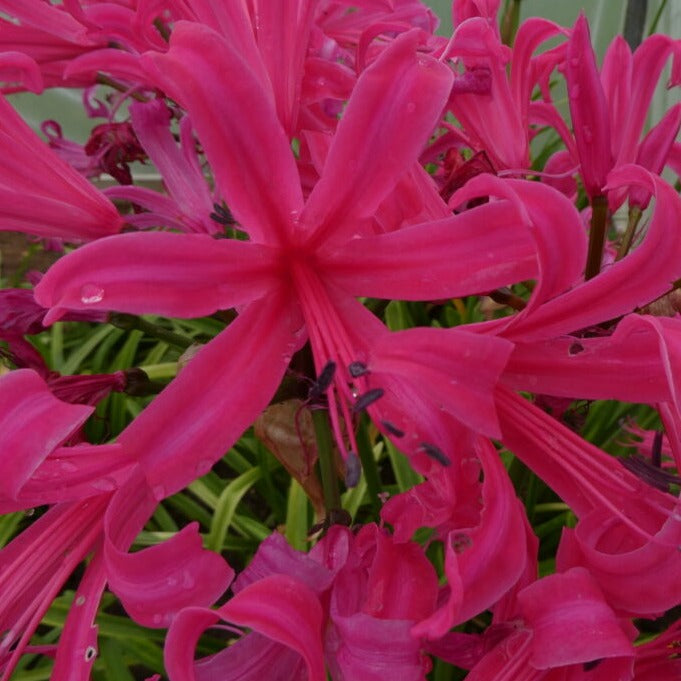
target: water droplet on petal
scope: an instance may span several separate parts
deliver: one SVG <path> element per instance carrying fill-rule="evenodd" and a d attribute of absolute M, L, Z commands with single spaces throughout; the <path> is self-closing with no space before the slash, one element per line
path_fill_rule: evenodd
<path fill-rule="evenodd" d="M 62 461 L 59 466 L 62 471 L 66 473 L 73 472 L 77 470 L 78 466 L 72 462 L 68 461 Z"/>
<path fill-rule="evenodd" d="M 75 600 L 75 605 L 79 607 L 83 605 L 86 601 L 86 597 L 82 595 L 79 595 Z"/>
<path fill-rule="evenodd" d="M 171 586 L 176 586 L 178 582 L 177 578 L 174 576 L 170 576 L 167 580 L 167 585 L 173 587 Z"/>
<path fill-rule="evenodd" d="M 406 107 L 407 113 L 414 113 L 416 109 L 416 104 L 413 102 L 409 102 Z"/>
<path fill-rule="evenodd" d="M 35 513 L 35 509 L 33 508 L 29 508 L 24 511 L 24 515 L 28 517 L 33 516 Z"/>
<path fill-rule="evenodd" d="M 580 88 L 578 84 L 574 84 L 569 90 L 569 97 L 572 99 L 576 99 L 579 97 L 580 93 Z"/>
<path fill-rule="evenodd" d="M 154 497 L 158 500 L 165 498 L 166 494 L 166 490 L 164 486 L 162 485 L 155 485 L 152 490 Z"/>
<path fill-rule="evenodd" d="M 80 299 L 83 304 L 93 304 L 101 302 L 104 296 L 104 289 L 94 284 L 89 283 L 82 286 L 80 292 Z"/>
<path fill-rule="evenodd" d="M 163 619 L 162 615 L 161 615 L 157 613 L 153 615 L 152 620 L 153 623 L 159 625 L 162 623 Z"/>
<path fill-rule="evenodd" d="M 586 126 L 585 125 L 582 129 L 583 138 L 586 143 L 591 143 L 593 139 L 593 133 L 590 127 Z"/>
<path fill-rule="evenodd" d="M 105 477 L 92 482 L 92 487 L 99 490 L 104 491 L 113 491 L 117 487 L 115 480 L 109 477 Z"/>
<path fill-rule="evenodd" d="M 570 58 L 569 62 L 572 67 L 578 67 L 580 64 L 580 58 L 577 56 L 573 56 L 575 57 Z"/>

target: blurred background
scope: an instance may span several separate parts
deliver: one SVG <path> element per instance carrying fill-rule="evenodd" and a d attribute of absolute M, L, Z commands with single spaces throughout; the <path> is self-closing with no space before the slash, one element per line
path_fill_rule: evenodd
<path fill-rule="evenodd" d="M 520 0 L 520 21 L 532 16 L 546 17 L 564 26 L 572 26 L 580 11 L 585 12 L 590 22 L 592 37 L 597 53 L 602 57 L 612 38 L 623 31 L 627 0 L 582 0 L 578 2 L 558 2 L 554 0 Z M 82 110 L 80 93 L 76 91 L 52 89 L 39 96 L 28 93 L 13 96 L 13 102 L 36 131 L 45 119 L 55 119 L 61 124 L 65 136 L 83 144 L 87 139 L 91 125 L 87 122 Z M 679 38 L 681 34 L 681 0 L 632 0 L 640 6 L 647 5 L 642 36 L 647 36 L 653 24 L 657 31 Z M 451 10 L 451 0 L 426 0 L 425 3 L 434 9 L 441 21 L 438 33 L 448 35 L 452 31 Z M 679 101 L 678 95 L 659 88 L 651 113 L 651 121 L 657 121 L 673 102 Z"/>

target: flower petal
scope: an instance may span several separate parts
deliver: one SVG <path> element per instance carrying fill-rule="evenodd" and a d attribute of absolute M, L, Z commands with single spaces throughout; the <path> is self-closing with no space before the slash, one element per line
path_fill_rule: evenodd
<path fill-rule="evenodd" d="M 251 629 L 298 652 L 304 658 L 308 672 L 308 681 L 325 681 L 326 677 L 322 647 L 322 608 L 315 594 L 304 583 L 285 575 L 273 575 L 248 585 L 217 611 L 223 619 Z"/>
<path fill-rule="evenodd" d="M 154 628 L 167 627 L 175 614 L 185 607 L 211 604 L 226 590 L 234 576 L 234 572 L 222 557 L 215 553 L 203 549 L 197 523 L 191 523 L 170 539 L 158 545 L 133 553 L 118 551 L 111 542 L 105 542 L 105 553 L 110 588 L 120 599 L 129 615 L 142 626 Z"/>
<path fill-rule="evenodd" d="M 398 180 L 413 164 L 436 124 L 449 93 L 453 76 L 448 68 L 431 58 L 416 52 L 419 39 L 419 31 L 411 31 L 398 37 L 359 78 L 334 137 L 321 178 L 311 193 L 300 222 L 313 230 L 312 240 L 323 240 L 329 237 L 340 240 L 353 234 L 358 219 L 369 217 L 393 188 Z"/>
<path fill-rule="evenodd" d="M 57 261 L 35 288 L 36 300 L 45 307 L 54 308 L 44 321 L 49 324 L 63 309 L 88 310 L 102 309 L 139 314 L 152 313 L 180 317 L 199 317 L 256 299 L 278 283 L 273 273 L 275 252 L 267 247 L 252 243 L 233 240 L 215 240 L 206 235 L 182 234 L 157 232 L 153 233 L 130 233 L 96 241 L 78 249 Z"/>
<path fill-rule="evenodd" d="M 446 219 L 416 225 L 385 234 L 353 239 L 331 254 L 322 265 L 329 277 L 353 295 L 410 300 L 427 300 L 489 292 L 495 288 L 535 277 L 537 273 L 536 254 L 527 226 L 518 220 L 508 202 L 491 202 Z"/>
<path fill-rule="evenodd" d="M 54 397 L 43 380 L 33 370 L 20 369 L 0 376 L 0 431 L 2 435 L 2 456 L 0 460 L 0 493 L 15 499 L 22 487 L 46 457 L 61 444 L 89 417 L 93 410 L 90 406 L 68 404 Z"/>
<path fill-rule="evenodd" d="M 293 354 L 300 346 L 302 321 L 298 308 L 293 306 L 280 295 L 273 291 L 268 297 L 247 307 L 230 326 L 200 350 L 179 375 L 119 436 L 118 440 L 128 452 L 137 454 L 156 498 L 161 499 L 183 488 L 197 477 L 206 473 L 218 458 L 222 456 L 271 399 Z"/>
<path fill-rule="evenodd" d="M 289 143 L 276 115 L 270 92 L 266 91 L 261 81 L 232 45 L 205 26 L 179 21 L 172 32 L 169 51 L 165 54 L 147 53 L 145 59 L 151 75 L 160 87 L 187 109 L 215 176 L 216 184 L 236 219 L 255 241 L 275 241 L 282 238 L 294 215 L 299 214 L 303 202 L 299 177 Z M 250 103 L 246 110 L 242 102 Z"/>

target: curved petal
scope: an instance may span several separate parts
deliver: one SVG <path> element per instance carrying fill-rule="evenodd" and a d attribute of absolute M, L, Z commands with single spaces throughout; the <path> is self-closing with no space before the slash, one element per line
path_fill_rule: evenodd
<path fill-rule="evenodd" d="M 341 240 L 351 235 L 356 228 L 356 220 L 370 216 L 393 188 L 400 176 L 409 170 L 434 128 L 448 96 L 453 76 L 448 68 L 428 56 L 417 54 L 419 32 L 414 30 L 399 36 L 359 78 L 336 132 L 320 179 L 311 193 L 300 220 L 301 224 L 312 230 L 311 239 L 318 242 L 330 238 Z"/>
<path fill-rule="evenodd" d="M 429 300 L 488 292 L 498 287 L 535 277 L 537 273 L 535 248 L 526 225 L 519 220 L 509 202 L 491 202 L 446 219 L 416 225 L 385 234 L 352 239 L 330 255 L 321 265 L 328 277 L 353 295 L 410 300 Z"/>
<path fill-rule="evenodd" d="M 120 599 L 129 615 L 142 626 L 154 628 L 167 627 L 174 615 L 186 606 L 211 605 L 228 587 L 234 576 L 234 571 L 219 554 L 202 549 L 202 540 L 198 533 L 198 523 L 191 523 L 170 539 L 158 545 L 133 553 L 118 551 L 110 541 L 104 545 L 110 588 Z"/>
<path fill-rule="evenodd" d="M 628 638 L 620 626 L 617 617 L 606 601 L 597 584 L 586 569 L 574 568 L 563 573 L 548 576 L 527 587 L 518 594 L 518 603 L 524 618 L 533 631 L 530 659 L 532 666 L 538 669 L 547 669 L 572 664 L 585 663 L 604 658 L 633 656 L 634 650 Z"/>
<path fill-rule="evenodd" d="M 624 166 L 610 173 L 608 188 L 637 184 L 654 194 L 656 199 L 655 211 L 644 240 L 638 248 L 593 278 L 550 300 L 542 296 L 546 302 L 539 306 L 539 294 L 536 288 L 537 302 L 516 316 L 504 332 L 505 337 L 526 341 L 543 339 L 585 328 L 602 321 L 616 318 L 648 303 L 670 290 L 674 282 L 681 277 L 681 234 L 668 228 L 670 224 L 681 224 L 681 199 L 667 183 L 637 166 Z"/>
<path fill-rule="evenodd" d="M 39 375 L 30 369 L 20 369 L 0 376 L 0 431 L 2 435 L 2 455 L 0 459 L 0 493 L 15 499 L 22 487 L 46 457 L 69 437 L 92 413 L 94 407 L 68 404 L 56 398 Z"/>
<path fill-rule="evenodd" d="M 276 286 L 278 281 L 274 274 L 275 250 L 257 244 L 233 240 L 215 240 L 206 235 L 155 232 L 151 233 L 130 233 L 99 240 L 75 250 L 55 263 L 37 285 L 35 291 L 36 300 L 45 307 L 52 308 L 43 323 L 49 323 L 61 315 L 62 310 L 112 310 L 137 314 L 153 313 L 179 317 L 198 317 L 254 300 Z"/>
<path fill-rule="evenodd" d="M 206 473 L 218 458 L 225 453 L 271 399 L 292 356 L 301 344 L 302 319 L 299 310 L 274 291 L 270 296 L 247 307 L 230 326 L 200 350 L 178 376 L 119 436 L 118 441 L 127 451 L 137 456 L 156 498 L 161 499 L 181 489 L 197 477 Z"/>
<path fill-rule="evenodd" d="M 516 342 L 502 378 L 504 383 L 515 389 L 556 396 L 589 399 L 612 399 L 651 404 L 673 400 L 670 384 L 671 372 L 668 356 L 661 346 L 662 332 L 656 319 L 630 314 L 620 322 L 612 336 L 601 338 L 587 338 L 563 337 L 531 343 Z"/>
<path fill-rule="evenodd" d="M 294 216 L 299 214 L 303 203 L 299 177 L 289 142 L 277 118 L 270 92 L 264 89 L 262 82 L 233 46 L 205 26 L 179 21 L 172 34 L 167 54 L 149 53 L 142 59 L 155 82 L 188 111 L 215 176 L 217 186 L 236 219 L 255 241 L 271 242 L 283 239 Z"/>
<path fill-rule="evenodd" d="M 217 611 L 223 619 L 251 629 L 298 652 L 304 658 L 308 672 L 308 681 L 325 681 L 326 677 L 322 647 L 322 624 L 323 614 L 321 606 L 316 596 L 305 584 L 285 575 L 273 575 L 248 585 Z"/>

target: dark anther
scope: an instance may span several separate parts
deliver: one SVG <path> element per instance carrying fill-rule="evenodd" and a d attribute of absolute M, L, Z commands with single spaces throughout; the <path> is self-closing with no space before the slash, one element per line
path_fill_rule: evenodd
<path fill-rule="evenodd" d="M 569 356 L 574 356 L 584 351 L 584 347 L 581 343 L 575 342 L 574 342 L 569 346 L 568 351 Z"/>
<path fill-rule="evenodd" d="M 681 481 L 680 477 L 667 472 L 662 469 L 639 457 L 629 457 L 620 459 L 622 465 L 639 478 L 655 488 L 668 493 L 670 485 L 680 485 Z"/>
<path fill-rule="evenodd" d="M 330 509 L 327 514 L 324 520 L 312 526 L 308 532 L 308 537 L 311 537 L 320 532 L 324 535 L 332 525 L 340 525 L 348 527 L 352 524 L 352 519 L 349 513 L 344 509 Z"/>
<path fill-rule="evenodd" d="M 365 364 L 358 361 L 354 361 L 348 366 L 348 370 L 352 378 L 356 378 L 365 375 L 369 372 Z"/>
<path fill-rule="evenodd" d="M 226 226 L 231 226 L 235 224 L 235 221 L 230 211 L 219 203 L 213 203 L 214 212 L 210 212 L 210 218 L 217 223 Z"/>
<path fill-rule="evenodd" d="M 358 413 L 364 410 L 379 399 L 384 395 L 384 390 L 380 388 L 374 388 L 376 389 L 371 389 L 358 397 L 352 408 L 352 413 Z"/>
<path fill-rule="evenodd" d="M 386 430 L 392 435 L 399 438 L 404 437 L 405 433 L 389 421 L 385 420 L 382 420 L 381 423 Z"/>
<path fill-rule="evenodd" d="M 448 466 L 451 465 L 451 460 L 436 446 L 430 443 L 423 442 L 419 445 L 425 453 L 432 458 L 437 461 L 444 466 Z"/>
<path fill-rule="evenodd" d="M 358 484 L 361 472 L 361 464 L 358 455 L 351 451 L 348 454 L 346 462 L 345 483 L 346 487 L 350 488 L 354 487 Z"/>
<path fill-rule="evenodd" d="M 661 456 L 663 435 L 662 431 L 656 431 L 654 437 L 651 454 L 651 464 L 657 468 L 661 468 Z"/>
<path fill-rule="evenodd" d="M 334 376 L 336 368 L 336 363 L 330 359 L 323 368 L 314 384 L 311 387 L 308 396 L 310 400 L 318 399 L 330 386 Z"/>
<path fill-rule="evenodd" d="M 594 669 L 602 662 L 602 657 L 601 659 L 597 659 L 587 662 L 583 663 L 583 670 L 586 672 L 590 671 Z"/>

